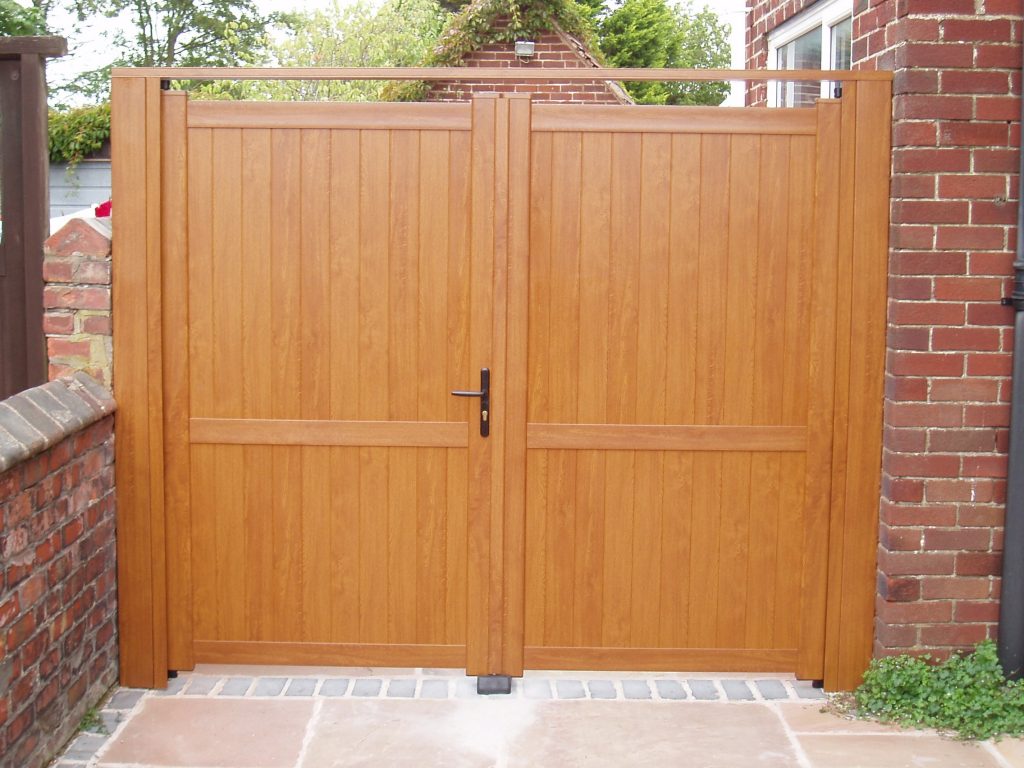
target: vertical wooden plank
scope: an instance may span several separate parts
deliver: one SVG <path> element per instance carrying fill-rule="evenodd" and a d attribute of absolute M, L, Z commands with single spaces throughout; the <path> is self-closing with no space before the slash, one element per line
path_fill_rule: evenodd
<path fill-rule="evenodd" d="M 391 220 L 389 187 L 390 171 L 389 133 L 385 131 L 362 131 L 360 142 L 360 258 L 359 285 L 359 419 L 386 420 L 390 417 L 390 392 L 389 361 L 390 320 L 388 311 L 389 249 L 388 230 L 380 224 Z M 388 635 L 388 614 L 381 607 L 389 605 L 388 586 L 388 515 L 381 512 L 388 509 L 389 450 L 385 448 L 360 448 L 360 539 L 360 636 L 363 642 L 386 642 Z M 366 606 L 378 606 L 377 610 L 366 610 Z"/>
<path fill-rule="evenodd" d="M 580 352 L 580 286 L 581 186 L 582 136 L 578 133 L 557 133 L 552 140 L 551 232 L 549 314 L 547 401 L 550 421 L 573 423 L 578 419 Z M 576 453 L 569 451 L 550 451 L 548 458 L 548 486 L 546 525 L 546 546 L 547 590 L 545 594 L 545 638 L 550 645 L 570 645 L 577 616 L 574 591 L 576 522 L 579 511 L 576 507 Z"/>
<path fill-rule="evenodd" d="M 664 424 L 666 419 L 667 365 L 669 337 L 668 304 L 671 193 L 672 137 L 667 134 L 644 134 L 642 138 L 640 162 L 640 194 L 636 203 L 640 228 L 638 287 L 636 393 L 636 422 L 642 424 Z M 661 451 L 639 451 L 635 459 L 636 482 L 635 489 L 632 595 L 632 642 L 639 647 L 655 647 L 658 643 L 661 612 L 664 480 L 665 453 Z"/>
<path fill-rule="evenodd" d="M 732 209 L 730 194 L 730 140 L 728 136 L 706 135 L 701 137 L 699 190 L 700 194 L 700 240 L 697 255 L 697 276 L 696 361 L 693 389 L 693 417 L 696 424 L 722 424 L 724 417 L 724 360 L 727 298 L 726 293 L 729 220 Z M 693 458 L 693 499 L 689 570 L 688 639 L 695 647 L 714 647 L 717 642 L 720 528 L 722 488 L 722 455 L 718 453 L 694 453 Z"/>
<path fill-rule="evenodd" d="M 190 470 L 188 420 L 189 408 L 188 273 L 187 129 L 186 124 L 187 97 L 183 92 L 166 92 L 163 97 L 162 132 L 162 195 L 165 217 L 177 225 L 163 228 L 163 267 L 164 389 L 166 407 L 164 411 L 165 497 L 167 543 L 168 667 L 175 670 L 187 670 L 194 666 L 192 648 Z"/>
<path fill-rule="evenodd" d="M 208 129 L 190 129 L 188 139 L 188 175 L 189 193 L 188 206 L 189 376 L 190 416 L 211 414 L 213 395 L 214 341 L 212 299 L 212 203 L 213 191 L 212 168 L 212 131 Z M 216 480 L 210 446 L 191 447 L 191 550 L 193 638 L 212 638 L 216 621 L 215 599 L 212 588 L 216 581 L 215 518 L 209 511 L 212 504 L 212 487 Z"/>
<path fill-rule="evenodd" d="M 241 130 L 223 128 L 212 131 L 212 282 L 213 390 L 212 412 L 223 418 L 239 418 L 243 416 L 243 387 L 238 386 L 239 378 L 246 379 L 262 372 L 243 369 L 242 265 L 241 248 L 242 155 Z M 246 624 L 245 537 L 238 534 L 247 528 L 243 483 L 244 479 L 243 450 L 235 446 L 216 446 L 213 451 L 213 472 L 216 479 L 216 503 L 213 508 L 215 545 L 217 640 L 244 638 Z"/>
<path fill-rule="evenodd" d="M 419 350 L 436 350 L 437 354 L 420 356 L 417 386 L 418 415 L 421 420 L 445 420 L 450 399 L 447 375 L 449 369 L 447 332 L 449 228 L 449 133 L 439 131 L 425 131 L 420 134 L 418 189 L 420 236 L 417 249 L 418 279 L 417 313 Z M 415 609 L 416 642 L 443 642 L 445 627 L 445 569 L 448 544 L 445 518 L 447 509 L 447 451 L 422 449 L 417 452 L 416 528 L 416 580 L 420 592 Z"/>
<path fill-rule="evenodd" d="M 242 252 L 246 261 L 241 276 L 241 293 L 243 340 L 243 373 L 241 377 L 243 396 L 243 413 L 250 418 L 270 418 L 274 411 L 271 372 L 276 365 L 269 340 L 274 333 L 273 312 L 268 306 L 272 294 L 271 211 L 271 130 L 246 129 L 242 133 L 242 177 L 241 218 L 246 224 L 242 230 Z M 273 526 L 272 511 L 266 502 L 273 497 L 273 448 L 266 446 L 248 446 L 243 449 L 244 475 L 243 502 L 248 520 L 244 534 L 246 563 L 247 636 L 255 640 L 274 640 L 267 620 L 272 610 L 271 597 L 276 589 L 273 538 L 266 533 Z"/>
<path fill-rule="evenodd" d="M 466 130 L 450 133 L 450 176 L 448 204 L 449 230 L 449 248 L 447 256 L 448 294 L 448 388 L 460 387 L 473 382 L 473 373 L 470 368 L 470 322 L 472 215 L 472 134 Z M 468 450 L 451 448 L 448 452 L 448 479 L 447 536 L 450 545 L 447 552 L 446 629 L 448 643 L 467 644 L 468 556 Z M 468 405 L 458 398 L 448 397 L 447 420 L 467 421 Z"/>
<path fill-rule="evenodd" d="M 163 610 L 163 596 L 159 594 L 157 570 L 164 558 L 154 561 L 154 544 L 163 538 L 154 529 L 164 521 L 156 519 L 153 502 L 157 477 L 151 449 L 160 430 L 154 436 L 151 392 L 152 332 L 150 283 L 152 255 L 159 269 L 158 255 L 148 249 L 160 231 L 151 232 L 153 205 L 159 207 L 159 172 L 150 162 L 150 151 L 159 153 L 159 127 L 150 127 L 149 83 L 143 78 L 119 78 L 112 87 L 112 136 L 115 140 L 113 190 L 123 202 L 119 232 L 113 244 L 113 299 L 115 396 L 119 404 L 116 473 L 119 515 L 118 526 L 119 632 L 121 681 L 123 685 L 141 687 L 164 686 L 166 679 L 166 663 L 157 618 L 157 605 Z M 147 199 L 152 192 L 157 200 Z"/>
<path fill-rule="evenodd" d="M 517 676 L 523 673 L 526 497 L 526 466 L 527 382 L 529 290 L 531 97 L 527 95 L 509 97 L 508 184 L 508 242 L 506 256 L 507 282 L 505 372 L 504 383 L 504 429 L 505 439 L 504 462 L 504 607 L 501 669 L 505 674 Z"/>
<path fill-rule="evenodd" d="M 495 188 L 497 148 L 496 144 L 498 99 L 490 94 L 472 99 L 472 205 L 470 268 L 470 376 L 476 384 L 479 369 L 494 366 L 492 351 L 494 320 L 492 310 L 494 282 L 496 211 Z M 491 603 L 491 548 L 493 506 L 501 501 L 492 497 L 492 474 L 496 460 L 493 440 L 481 437 L 479 430 L 478 403 L 469 402 L 468 409 L 469 468 L 468 473 L 467 647 L 467 673 L 471 675 L 497 674 L 499 670 L 493 667 L 490 625 L 493 607 Z"/>
<path fill-rule="evenodd" d="M 699 251 L 702 236 L 700 218 L 701 135 L 673 135 L 672 140 L 670 176 L 670 255 L 668 285 L 668 326 L 671 330 L 666 366 L 665 422 L 671 424 L 694 424 L 694 395 L 697 366 L 697 319 L 699 272 Z M 690 594 L 689 573 L 693 495 L 693 454 L 686 452 L 669 452 L 665 456 L 662 552 L 660 643 L 662 647 L 686 647 Z"/>
<path fill-rule="evenodd" d="M 844 531 L 845 527 L 848 444 L 846 438 L 850 423 L 849 397 L 852 308 L 852 276 L 853 222 L 856 164 L 855 148 L 857 93 L 860 83 L 844 83 L 844 97 L 840 103 L 839 178 L 847 181 L 839 186 L 836 311 L 834 412 L 829 535 L 829 545 L 824 679 L 828 685 L 840 680 L 841 621 Z"/>
<path fill-rule="evenodd" d="M 330 310 L 330 222 L 332 210 L 330 195 L 330 179 L 323 168 L 332 166 L 330 134 L 327 130 L 303 130 L 300 135 L 300 161 L 301 236 L 299 262 L 301 301 L 300 305 L 301 415 L 307 419 L 329 419 L 331 410 L 331 381 L 333 373 L 330 345 L 324 340 L 324 329 L 329 328 Z M 332 559 L 331 520 L 332 477 L 330 470 L 330 448 L 303 447 L 301 451 L 302 495 L 301 523 L 302 597 L 306 620 L 303 640 L 321 642 L 329 640 L 332 623 L 333 601 L 327 585 L 331 584 Z"/>
<path fill-rule="evenodd" d="M 271 231 L 272 277 L 270 310 L 273 315 L 274 332 L 271 342 L 275 364 L 271 371 L 271 389 L 276 418 L 299 418 L 301 414 L 301 394 L 298 382 L 301 370 L 301 278 L 300 265 L 301 221 L 301 157 L 299 130 L 274 129 L 271 136 L 272 209 L 281 213 Z M 303 579 L 301 555 L 302 499 L 301 447 L 274 446 L 271 500 L 273 541 L 277 575 L 274 584 L 268 622 L 272 636 L 280 640 L 301 641 L 306 618 L 302 601 Z"/>
<path fill-rule="evenodd" d="M 819 101 L 815 167 L 815 254 L 812 269 L 808 412 L 808 444 L 806 461 L 803 578 L 805 589 L 802 599 L 798 665 L 797 674 L 805 678 L 822 679 L 824 675 L 824 653 L 828 576 L 828 548 L 833 439 L 832 431 L 835 390 L 836 316 L 838 306 L 836 277 L 839 266 L 839 204 L 842 185 L 834 182 L 841 177 L 840 119 L 842 110 L 838 101 Z"/>
<path fill-rule="evenodd" d="M 607 410 L 608 310 L 608 279 L 610 259 L 611 143 L 611 134 L 587 132 L 582 137 L 580 220 L 584 223 L 580 231 L 580 287 L 579 322 L 574 323 L 579 339 L 578 400 L 576 419 L 581 423 L 605 423 Z M 604 608 L 605 481 L 606 473 L 605 453 L 601 451 L 579 451 L 576 456 L 577 486 L 573 502 L 577 511 L 575 531 L 575 578 L 573 586 L 576 614 L 573 620 L 573 644 L 588 647 L 601 646 Z"/>
<path fill-rule="evenodd" d="M 354 130 L 331 131 L 330 178 L 330 356 L 331 375 L 330 412 L 333 419 L 360 419 L 360 294 L 361 276 L 360 133 Z M 361 615 L 360 590 L 360 552 L 364 533 L 360 524 L 360 448 L 331 448 L 330 464 L 332 495 L 330 514 L 332 563 L 331 590 L 334 607 L 332 614 L 331 639 L 336 642 L 357 642 L 361 640 L 360 621 L 352 619 Z"/>
<path fill-rule="evenodd" d="M 851 688 L 858 684 L 872 654 L 875 571 L 878 525 L 886 316 L 890 148 L 891 83 L 887 81 L 859 82 L 856 94 L 855 162 L 853 228 L 852 305 L 858 308 L 852 320 L 851 331 L 849 403 L 851 428 L 846 438 L 848 442 L 842 601 L 843 627 L 838 656 L 837 687 Z"/>

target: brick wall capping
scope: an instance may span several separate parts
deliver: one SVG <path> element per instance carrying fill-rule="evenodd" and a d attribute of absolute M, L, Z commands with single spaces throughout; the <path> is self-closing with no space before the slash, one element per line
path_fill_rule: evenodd
<path fill-rule="evenodd" d="M 112 232 L 109 220 L 103 221 L 93 217 L 70 219 L 44 242 L 44 252 L 48 255 L 62 257 L 80 256 L 99 257 L 107 257 L 111 255 Z"/>
<path fill-rule="evenodd" d="M 596 73 L 602 79 L 633 81 L 838 81 L 845 82 L 868 81 L 892 81 L 892 72 L 879 70 L 835 71 L 809 70 L 739 70 L 717 69 L 627 68 L 534 69 L 501 67 L 485 67 L 320 68 L 267 68 L 245 67 L 206 68 L 196 67 L 164 68 L 119 68 L 112 69 L 113 78 L 143 78 L 175 80 L 373 80 L 418 81 L 456 80 L 487 80 L 540 82 L 551 81 L 593 81 Z"/>
<path fill-rule="evenodd" d="M 88 374 L 78 372 L 69 377 L 60 379 L 26 390 L 0 402 L 0 472 L 6 471 L 55 445 L 67 437 L 114 413 L 116 405 L 111 393 Z"/>

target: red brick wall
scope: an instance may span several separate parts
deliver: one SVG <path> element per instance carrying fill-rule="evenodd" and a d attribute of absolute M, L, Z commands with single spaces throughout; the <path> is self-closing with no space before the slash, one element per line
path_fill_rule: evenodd
<path fill-rule="evenodd" d="M 973 0 L 857 0 L 854 19 L 853 67 L 894 70 L 893 176 L 891 198 L 889 319 L 875 654 L 925 648 L 940 655 L 994 635 L 998 613 L 1001 531 L 1004 509 L 1012 311 L 999 304 L 1009 289 L 1018 190 L 1021 0 L 988 0 L 981 11 Z M 748 60 L 751 66 L 765 66 L 768 32 L 797 10 L 799 3 L 761 0 L 748 18 Z M 748 102 L 764 102 L 764 90 L 750 89 Z"/>
<path fill-rule="evenodd" d="M 111 239 L 82 219 L 73 219 L 47 240 L 44 246 L 44 330 L 46 334 L 50 379 L 83 370 L 109 387 L 112 381 L 111 294 Z"/>
<path fill-rule="evenodd" d="M 745 34 L 746 62 L 746 69 L 768 69 L 768 33 L 799 12 L 812 4 L 815 0 L 756 0 L 752 4 L 747 16 L 747 26 Z M 767 84 L 762 82 L 749 84 L 746 94 L 746 102 L 748 106 L 764 106 L 767 102 Z"/>
<path fill-rule="evenodd" d="M 467 101 L 473 93 L 492 92 L 504 92 L 533 93 L 535 102 L 616 104 L 629 102 L 622 90 L 597 79 L 592 82 L 562 82 L 528 83 L 472 81 L 440 81 L 433 83 L 425 100 L 432 101 Z M 506 67 L 530 69 L 571 68 L 584 68 L 593 66 L 569 38 L 553 33 L 548 33 L 536 38 L 535 56 L 526 63 L 515 56 L 513 43 L 500 43 L 488 44 L 469 54 L 463 59 L 464 65 L 470 67 Z"/>
<path fill-rule="evenodd" d="M 1018 190 L 1021 3 L 987 0 L 983 12 L 970 0 L 874 0 L 859 4 L 854 21 L 853 59 L 856 67 L 894 70 L 893 172 L 888 359 L 876 633 L 876 652 L 882 654 L 909 647 L 946 651 L 994 636 L 997 623 L 1002 523 L 1004 512 L 1012 310 L 999 304 L 1010 292 Z"/>
<path fill-rule="evenodd" d="M 35 768 L 44 764 L 74 732 L 84 712 L 114 683 L 117 675 L 115 533 L 112 401 L 92 382 L 92 394 L 76 379 L 29 390 L 0 404 L 0 469 L 0 521 L 0 550 L 3 560 L 0 581 L 0 766 L 7 768 Z M 70 429 L 83 421 L 60 427 L 38 423 L 53 394 L 79 418 L 91 410 L 101 418 L 76 431 Z M 67 434 L 44 450 L 14 464 L 17 459 L 37 451 L 43 443 L 25 446 L 19 413 L 30 409 L 34 436 L 45 434 L 48 440 Z M 66 398 L 79 397 L 77 406 Z"/>

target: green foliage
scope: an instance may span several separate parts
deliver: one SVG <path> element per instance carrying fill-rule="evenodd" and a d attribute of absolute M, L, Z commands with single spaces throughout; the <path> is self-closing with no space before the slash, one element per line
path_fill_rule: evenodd
<path fill-rule="evenodd" d="M 24 7 L 13 0 L 0 0 L 0 35 L 7 36 L 42 35 L 46 34 L 46 22 L 44 14 L 35 6 Z"/>
<path fill-rule="evenodd" d="M 91 733 L 106 734 L 108 733 L 97 707 L 93 706 L 86 710 L 78 726 L 78 730 Z"/>
<path fill-rule="evenodd" d="M 49 147 L 50 161 L 56 163 L 67 163 L 72 166 L 101 149 L 110 136 L 110 105 L 107 103 L 61 112 L 51 110 L 49 116 Z"/>
<path fill-rule="evenodd" d="M 288 15 L 286 21 L 291 33 L 285 40 L 271 47 L 271 57 L 276 65 L 287 67 L 382 67 L 417 66 L 429 53 L 449 17 L 436 0 L 388 0 L 376 10 L 371 0 L 362 0 L 343 8 L 336 2 L 331 10 Z M 210 83 L 200 87 L 197 92 L 208 98 L 247 98 L 251 99 L 368 101 L 380 99 L 385 83 L 377 81 L 248 81 L 240 83 Z"/>
<path fill-rule="evenodd" d="M 574 0 L 473 0 L 453 16 L 430 54 L 420 62 L 421 66 L 434 67 L 460 66 L 468 53 L 490 43 L 514 41 L 518 39 L 530 39 L 556 27 L 579 38 L 597 55 L 598 51 L 593 35 L 593 25 L 589 11 Z M 423 98 L 429 88 L 426 83 L 405 83 L 384 88 L 384 99 L 415 101 Z M 504 19 L 508 19 L 508 24 L 497 24 Z"/>
<path fill-rule="evenodd" d="M 690 5 L 673 5 L 665 0 L 626 0 L 601 21 L 599 27 L 599 44 L 609 63 L 617 67 L 726 68 L 730 65 L 729 27 L 719 21 L 715 13 L 706 7 L 695 13 Z M 648 104 L 692 104 L 719 105 L 729 93 L 729 84 L 722 82 L 634 82 L 625 84 L 627 90 L 637 102 Z"/>
<path fill-rule="evenodd" d="M 928 656 L 917 658 L 905 655 L 873 661 L 864 676 L 864 681 L 854 694 L 859 714 L 904 725 L 953 731 L 962 739 L 984 739 L 1003 734 L 1024 735 L 1024 688 L 1016 682 L 1006 681 L 998 661 L 995 644 L 985 640 L 970 654 L 953 656 L 943 663 L 933 664 Z"/>
<path fill-rule="evenodd" d="M 234 66 L 258 64 L 264 60 L 268 39 L 267 30 L 275 18 L 260 13 L 254 0 L 71 0 L 81 18 L 98 15 L 130 18 L 132 27 L 131 33 L 116 35 L 111 45 L 113 66 Z M 92 100 L 107 100 L 109 92 L 109 64 L 87 73 L 61 90 Z"/>

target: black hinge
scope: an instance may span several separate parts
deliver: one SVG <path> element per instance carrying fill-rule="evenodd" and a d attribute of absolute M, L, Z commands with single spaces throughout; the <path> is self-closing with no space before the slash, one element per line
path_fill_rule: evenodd
<path fill-rule="evenodd" d="M 837 99 L 842 98 L 843 90 L 842 83 L 835 83 L 833 87 L 833 97 Z"/>
<path fill-rule="evenodd" d="M 164 91 L 170 90 L 171 85 L 171 81 L 168 79 L 160 79 L 160 89 Z"/>

